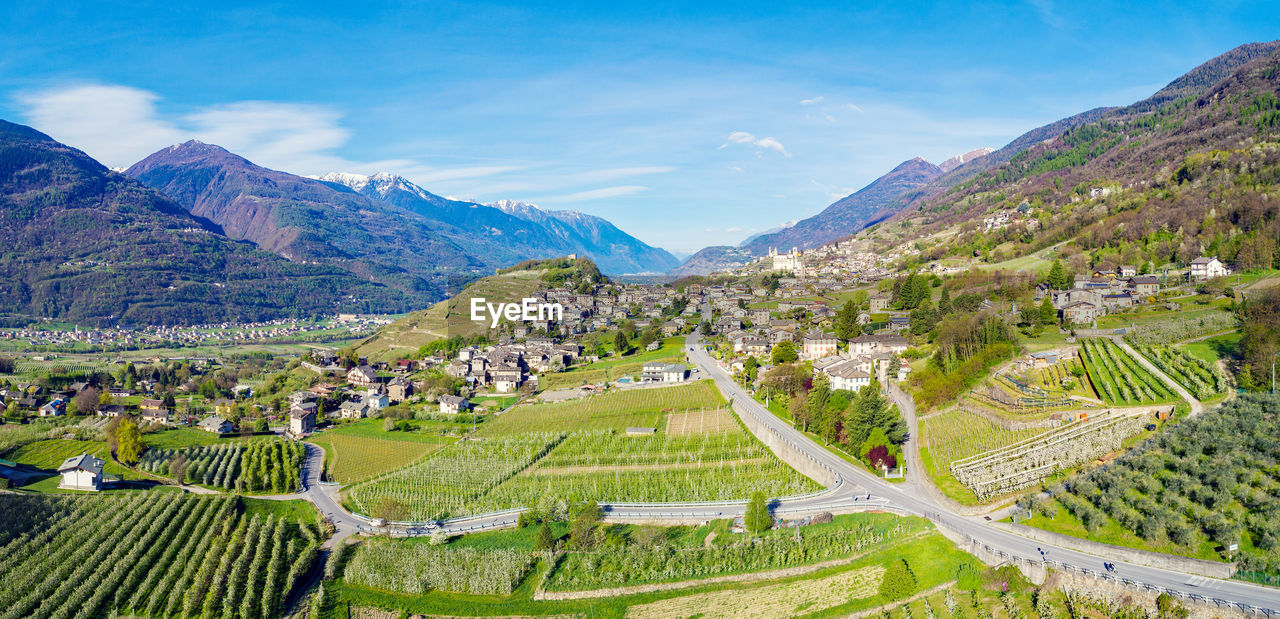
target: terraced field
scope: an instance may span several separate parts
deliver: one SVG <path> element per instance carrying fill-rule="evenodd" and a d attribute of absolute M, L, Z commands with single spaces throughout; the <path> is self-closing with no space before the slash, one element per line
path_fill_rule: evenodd
<path fill-rule="evenodd" d="M 624 430 L 628 427 L 659 427 L 667 413 L 722 408 L 726 403 L 711 380 L 672 387 L 619 390 L 560 402 L 522 404 L 486 423 L 481 433 L 486 436 L 501 436 L 528 432 L 557 431 Z"/>

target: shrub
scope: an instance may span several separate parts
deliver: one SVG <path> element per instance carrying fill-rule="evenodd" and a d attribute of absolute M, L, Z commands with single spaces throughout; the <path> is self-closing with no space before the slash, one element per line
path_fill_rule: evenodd
<path fill-rule="evenodd" d="M 905 559 L 898 558 L 894 560 L 885 571 L 878 593 L 884 598 L 889 601 L 904 599 L 915 593 L 918 587 L 917 579 Z"/>

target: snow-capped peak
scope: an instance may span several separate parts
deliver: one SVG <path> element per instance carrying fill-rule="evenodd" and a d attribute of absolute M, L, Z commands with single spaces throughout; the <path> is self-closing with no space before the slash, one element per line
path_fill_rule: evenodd
<path fill-rule="evenodd" d="M 338 172 L 331 172 L 319 177 L 320 180 L 344 185 L 359 193 L 366 193 L 366 186 L 381 197 L 385 197 L 393 190 L 402 190 L 416 195 L 421 198 L 429 200 L 436 198 L 424 189 L 401 176 L 390 172 L 381 171 L 370 175 L 366 175 Z"/>
<path fill-rule="evenodd" d="M 369 183 L 370 177 L 364 175 L 341 172 L 330 172 L 318 177 L 318 180 L 340 184 L 348 187 L 355 191 L 359 192 Z"/>
<path fill-rule="evenodd" d="M 516 215 L 532 211 L 546 212 L 535 204 L 520 201 L 504 199 L 498 201 L 486 204 L 486 205 L 503 211 L 509 214 Z"/>

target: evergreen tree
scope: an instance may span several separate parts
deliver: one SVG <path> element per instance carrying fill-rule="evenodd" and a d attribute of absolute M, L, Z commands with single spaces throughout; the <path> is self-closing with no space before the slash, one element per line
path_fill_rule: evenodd
<path fill-rule="evenodd" d="M 943 286 L 940 296 L 937 309 L 939 315 L 944 316 L 953 310 L 949 290 Z"/>
<path fill-rule="evenodd" d="M 535 549 L 540 551 L 549 550 L 554 546 L 555 538 L 553 533 L 548 523 L 543 521 L 538 530 L 535 545 Z"/>
<path fill-rule="evenodd" d="M 771 353 L 771 362 L 776 365 L 795 361 L 799 358 L 793 342 L 784 340 L 774 346 Z"/>
<path fill-rule="evenodd" d="M 1060 260 L 1055 260 L 1050 269 L 1046 282 L 1052 289 L 1061 290 L 1069 288 L 1074 283 L 1068 281 L 1068 275 L 1062 265 Z"/>
<path fill-rule="evenodd" d="M 883 575 L 879 591 L 880 595 L 887 600 L 893 601 L 907 598 L 916 592 L 918 585 L 915 575 L 905 560 L 900 558 L 891 563 Z"/>
<path fill-rule="evenodd" d="M 857 322 L 858 310 L 857 306 L 851 301 L 847 301 L 838 313 L 835 319 L 835 332 L 837 339 L 843 341 L 851 339 L 861 334 L 861 329 Z"/>

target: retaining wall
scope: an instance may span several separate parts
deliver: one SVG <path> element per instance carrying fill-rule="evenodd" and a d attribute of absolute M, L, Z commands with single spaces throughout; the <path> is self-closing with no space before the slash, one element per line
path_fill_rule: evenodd
<path fill-rule="evenodd" d="M 1006 530 L 1047 544 L 1070 548 L 1083 552 L 1127 563 L 1188 573 L 1220 579 L 1229 579 L 1236 571 L 1236 564 L 1188 558 L 1116 546 L 1069 536 L 1019 524 L 999 523 L 990 524 Z"/>
<path fill-rule="evenodd" d="M 734 401 L 733 410 L 751 432 L 783 461 L 804 475 L 812 479 L 825 487 L 830 487 L 838 481 L 835 473 L 821 465 L 798 449 L 794 445 L 753 415 L 741 410 L 742 404 Z"/>

